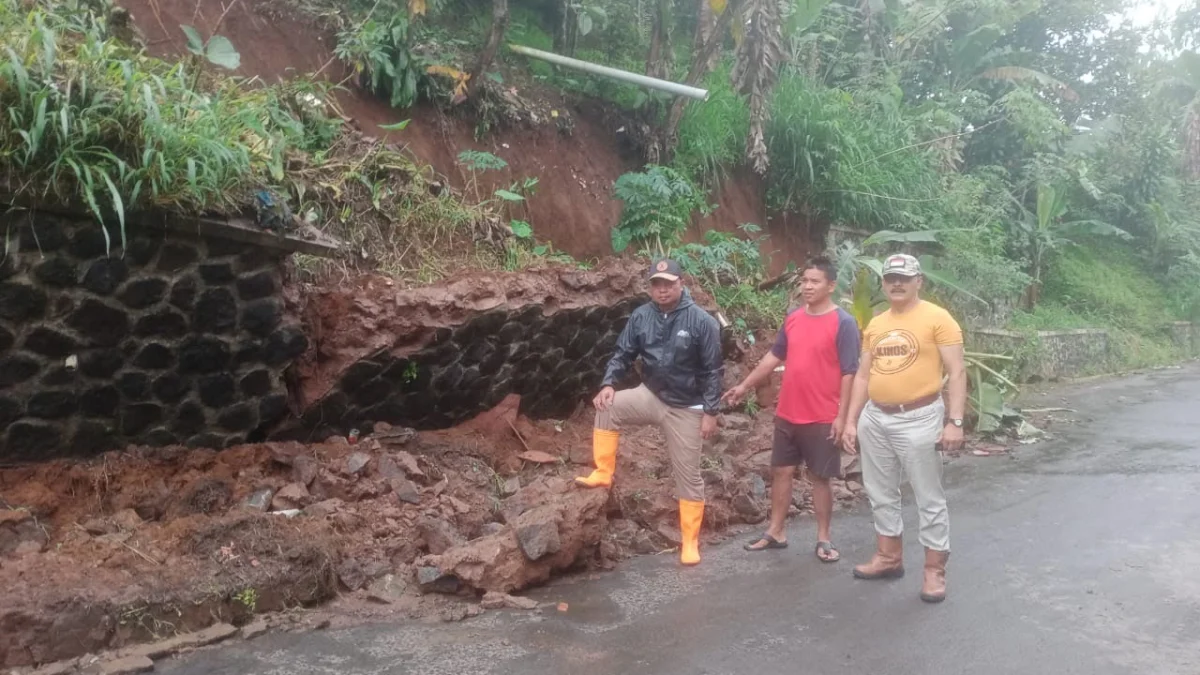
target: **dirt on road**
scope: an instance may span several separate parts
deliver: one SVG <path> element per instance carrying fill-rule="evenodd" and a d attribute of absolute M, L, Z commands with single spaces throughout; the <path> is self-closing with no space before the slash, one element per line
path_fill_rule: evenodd
<path fill-rule="evenodd" d="M 515 591 L 569 571 L 610 568 L 626 556 L 671 550 L 679 541 L 677 502 L 658 430 L 647 428 L 624 435 L 615 488 L 597 492 L 577 490 L 569 479 L 588 472 L 592 416 L 534 422 L 516 414 L 520 402 L 512 396 L 495 409 L 451 430 L 424 432 L 379 425 L 356 438 L 335 437 L 316 444 L 262 443 L 215 451 L 178 448 L 133 448 L 84 461 L 62 461 L 0 469 L 0 586 L 6 589 L 0 616 L 0 666 L 43 664 L 196 630 L 220 621 L 240 625 L 268 613 L 339 599 L 335 610 L 350 614 L 399 613 L 413 617 L 465 618 L 468 604 L 488 591 Z M 716 542 L 734 528 L 761 522 L 766 516 L 771 414 L 725 415 L 722 435 L 706 447 L 703 463 L 708 500 L 703 536 Z M 793 510 L 809 508 L 807 485 L 797 482 Z M 851 500 L 859 487 L 854 481 L 836 484 L 840 499 Z"/>

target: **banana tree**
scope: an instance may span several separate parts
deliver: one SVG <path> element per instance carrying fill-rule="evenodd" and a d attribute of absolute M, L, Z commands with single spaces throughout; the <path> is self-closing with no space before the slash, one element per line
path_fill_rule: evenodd
<path fill-rule="evenodd" d="M 941 231 L 933 230 L 906 232 L 885 231 L 875 232 L 860 243 L 845 242 L 834 252 L 834 260 L 838 270 L 838 294 L 842 303 L 858 322 L 860 329 L 864 329 L 871 319 L 886 303 L 881 286 L 883 275 L 883 259 L 865 252 L 884 244 L 938 244 Z M 986 301 L 969 291 L 950 275 L 938 269 L 932 255 L 919 255 L 924 276 L 936 284 L 965 295 L 986 305 Z"/>
<path fill-rule="evenodd" d="M 1182 53 L 1168 65 L 1166 76 L 1157 85 L 1158 93 L 1179 106 L 1179 113 L 1184 135 L 1184 168 L 1189 178 L 1200 178 L 1200 55 L 1191 51 Z"/>
<path fill-rule="evenodd" d="M 1014 359 L 1007 355 L 966 352 L 964 358 L 968 380 L 968 406 L 974 420 L 974 429 L 980 433 L 991 433 L 999 430 L 1006 420 L 1014 418 L 1020 419 L 1020 415 L 1010 407 L 1009 403 L 1019 391 L 1018 386 L 1009 378 L 1000 372 L 1000 366 L 992 364 L 997 361 L 1011 363 Z"/>
<path fill-rule="evenodd" d="M 1133 237 L 1124 230 L 1108 223 L 1092 219 L 1068 220 L 1064 219 L 1070 208 L 1067 195 L 1065 190 L 1047 185 L 1038 185 L 1036 209 L 1033 213 L 1014 197 L 1014 201 L 1023 213 L 1023 217 L 1013 222 L 1014 235 L 1022 247 L 1029 262 L 1028 272 L 1031 281 L 1026 293 L 1026 308 L 1032 312 L 1038 302 L 1046 265 L 1050 256 L 1055 252 L 1067 246 L 1076 244 L 1076 238 L 1087 235 L 1113 237 L 1129 240 Z"/>

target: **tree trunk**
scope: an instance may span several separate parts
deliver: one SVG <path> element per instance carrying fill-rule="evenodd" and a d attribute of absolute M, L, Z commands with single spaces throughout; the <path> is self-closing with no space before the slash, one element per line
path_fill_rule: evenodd
<path fill-rule="evenodd" d="M 558 16 L 559 20 L 557 29 L 553 37 L 553 52 L 561 54 L 565 53 L 568 30 L 567 31 L 569 17 L 571 12 L 570 7 L 570 0 L 557 0 Z"/>
<path fill-rule="evenodd" d="M 509 15 L 508 0 L 493 0 L 492 23 L 488 37 L 474 69 L 468 82 L 468 98 L 473 97 L 479 89 L 486 70 L 491 67 L 505 35 L 509 21 Z"/>
<path fill-rule="evenodd" d="M 656 0 L 655 8 L 652 23 L 651 42 L 646 64 L 646 75 L 661 79 L 669 79 L 671 75 L 673 59 L 671 28 L 673 19 L 673 0 Z"/>
<path fill-rule="evenodd" d="M 711 0 L 698 0 L 698 15 L 697 24 L 694 36 L 692 54 L 699 54 L 714 32 L 717 18 L 712 9 Z M 705 65 L 706 72 L 711 72 L 716 66 L 718 53 L 714 52 L 709 60 Z"/>
<path fill-rule="evenodd" d="M 693 51 L 690 68 L 684 83 L 689 86 L 696 86 L 711 70 L 714 65 L 725 35 L 733 18 L 741 19 L 744 0 L 731 0 L 724 11 L 717 19 L 708 37 L 699 49 Z M 690 99 L 679 95 L 673 102 L 663 127 L 660 132 L 647 150 L 647 161 L 651 163 L 664 164 L 670 161 L 678 139 L 678 128 Z"/>

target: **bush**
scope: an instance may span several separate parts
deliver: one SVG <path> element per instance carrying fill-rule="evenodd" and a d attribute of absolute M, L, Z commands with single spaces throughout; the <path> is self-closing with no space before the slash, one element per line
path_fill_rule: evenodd
<path fill-rule="evenodd" d="M 709 288 L 729 285 L 756 284 L 762 280 L 764 268 L 759 245 L 766 237 L 744 239 L 729 233 L 710 230 L 705 234 L 703 243 L 686 244 L 672 253 L 683 269 Z M 751 222 L 739 227 L 748 234 L 756 234 L 762 229 Z"/>
<path fill-rule="evenodd" d="M 335 55 L 354 70 L 362 86 L 377 95 L 389 101 L 393 107 L 406 108 L 416 104 L 423 63 L 409 51 L 410 22 L 406 11 L 398 11 L 385 20 L 368 19 L 362 23 L 345 29 L 338 33 Z"/>
<path fill-rule="evenodd" d="M 663 253 L 678 244 L 690 223 L 693 213 L 698 210 L 705 214 L 709 212 L 704 193 L 682 174 L 668 167 L 648 165 L 643 172 L 627 173 L 618 178 L 614 186 L 614 195 L 625 203 L 620 220 L 612 232 L 613 249 L 620 254 L 632 244 L 651 249 L 654 253 Z"/>

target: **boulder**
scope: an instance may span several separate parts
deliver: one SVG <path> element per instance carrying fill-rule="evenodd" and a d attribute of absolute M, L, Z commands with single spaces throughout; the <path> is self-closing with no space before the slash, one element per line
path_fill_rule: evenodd
<path fill-rule="evenodd" d="M 511 520 L 515 526 L 451 549 L 440 555 L 427 556 L 418 561 L 418 575 L 425 574 L 427 582 L 421 585 L 427 589 L 451 579 L 477 590 L 507 593 L 548 581 L 554 573 L 570 568 L 582 557 L 591 553 L 600 543 L 606 522 L 607 490 L 574 490 L 564 481 L 551 480 L 534 483 L 509 499 L 525 496 L 512 504 L 538 502 L 537 507 L 525 509 Z M 523 525 L 527 527 L 524 545 L 516 530 Z M 532 559 L 525 547 L 538 556 Z M 554 526 L 554 536 L 548 532 Z"/>

